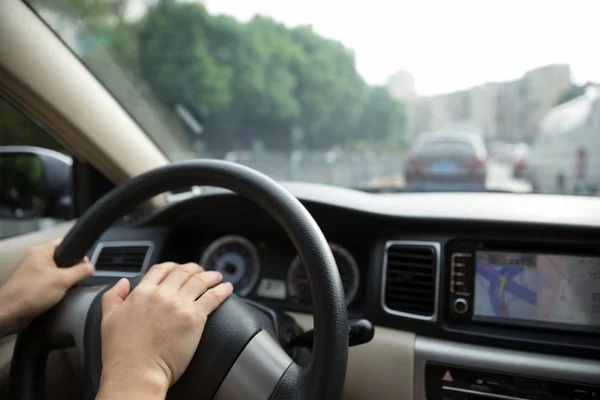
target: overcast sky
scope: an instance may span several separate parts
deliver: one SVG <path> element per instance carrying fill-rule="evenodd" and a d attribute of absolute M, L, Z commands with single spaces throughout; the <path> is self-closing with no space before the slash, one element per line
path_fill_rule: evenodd
<path fill-rule="evenodd" d="M 209 12 L 233 15 L 240 20 L 247 20 L 256 14 L 268 15 L 289 26 L 311 24 L 320 35 L 338 40 L 355 51 L 358 70 L 367 82 L 374 84 L 384 84 L 389 75 L 401 69 L 409 71 L 415 75 L 417 93 L 423 95 L 430 95 L 462 89 L 485 82 L 519 78 L 526 70 L 552 63 L 567 63 L 571 65 L 575 80 L 581 82 L 591 80 L 600 82 L 600 0 L 409 0 L 205 0 Z"/>

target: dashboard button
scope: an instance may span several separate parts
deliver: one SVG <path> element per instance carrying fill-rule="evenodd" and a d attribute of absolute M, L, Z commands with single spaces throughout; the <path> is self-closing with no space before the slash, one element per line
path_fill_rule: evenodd
<path fill-rule="evenodd" d="M 453 305 L 453 310 L 458 314 L 463 314 L 467 312 L 469 307 L 467 301 L 463 298 L 458 298 L 454 300 Z"/>

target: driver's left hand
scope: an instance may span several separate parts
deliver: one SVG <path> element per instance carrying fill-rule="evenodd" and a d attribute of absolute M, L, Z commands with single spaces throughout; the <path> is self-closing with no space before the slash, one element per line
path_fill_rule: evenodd
<path fill-rule="evenodd" d="M 0 289 L 0 337 L 19 332 L 26 328 L 32 320 L 47 311 L 59 302 L 70 288 L 92 275 L 94 270 L 87 257 L 79 263 L 69 268 L 58 268 L 53 259 L 56 247 L 60 244 L 61 238 L 54 241 L 30 248 L 26 254 L 16 266 L 8 280 Z"/>

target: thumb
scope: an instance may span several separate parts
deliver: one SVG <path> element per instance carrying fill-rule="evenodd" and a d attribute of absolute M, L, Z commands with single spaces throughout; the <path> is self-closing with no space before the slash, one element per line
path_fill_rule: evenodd
<path fill-rule="evenodd" d="M 122 278 L 109 290 L 103 295 L 102 304 L 102 312 L 104 317 L 111 313 L 119 306 L 120 306 L 129 294 L 130 292 L 130 282 L 126 278 Z"/>
<path fill-rule="evenodd" d="M 84 280 L 89 277 L 94 273 L 94 269 L 93 265 L 86 261 L 67 268 L 60 268 L 60 269 L 66 277 L 66 283 L 69 288 Z"/>

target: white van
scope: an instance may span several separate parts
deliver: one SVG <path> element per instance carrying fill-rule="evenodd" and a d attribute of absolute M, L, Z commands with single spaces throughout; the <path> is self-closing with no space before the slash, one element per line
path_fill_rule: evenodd
<path fill-rule="evenodd" d="M 600 195 L 600 89 L 595 87 L 589 87 L 584 94 L 554 108 L 547 113 L 540 123 L 539 131 L 531 148 L 527 169 L 527 176 L 531 182 L 534 190 L 544 193 L 561 193 L 595 195 Z"/>

